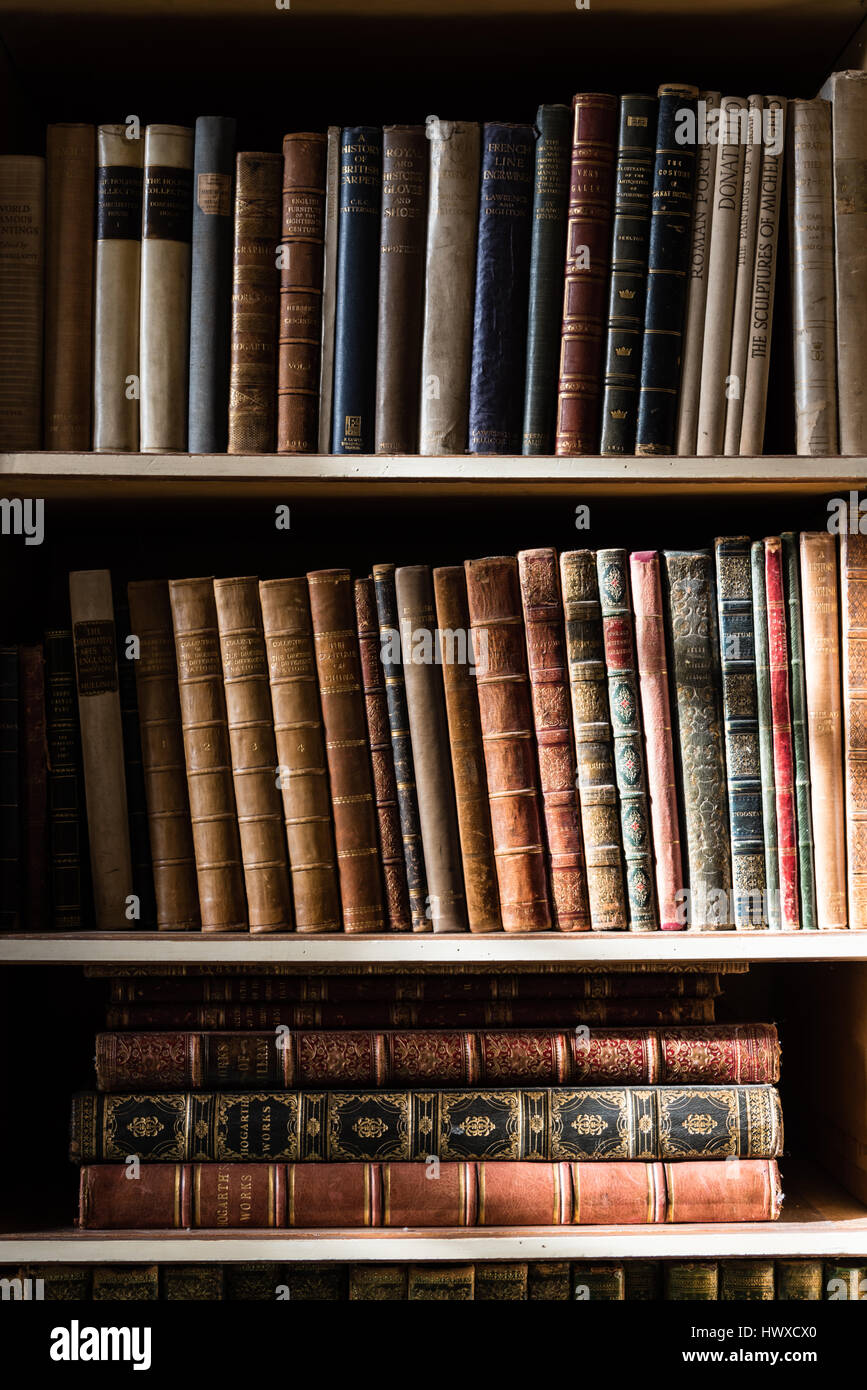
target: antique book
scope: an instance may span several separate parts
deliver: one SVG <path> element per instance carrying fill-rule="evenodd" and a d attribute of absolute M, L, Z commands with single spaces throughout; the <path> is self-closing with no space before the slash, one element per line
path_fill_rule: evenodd
<path fill-rule="evenodd" d="M 527 1297 L 528 1267 L 526 1262 L 497 1262 L 478 1263 L 474 1266 L 465 1267 L 473 1281 L 471 1287 L 473 1291 L 465 1296 L 472 1297 L 477 1301 L 526 1301 Z M 450 1297 L 459 1296 L 455 1291 Z"/>
<path fill-rule="evenodd" d="M 756 540 L 751 547 L 751 580 L 753 607 L 753 630 L 755 657 L 760 772 L 762 795 L 762 818 L 765 860 L 766 912 L 769 928 L 779 931 L 781 923 L 779 875 L 771 702 L 764 543 Z"/>
<path fill-rule="evenodd" d="M 630 567 L 637 667 L 646 756 L 646 769 L 660 928 L 664 930 L 679 930 L 686 924 L 678 916 L 678 904 L 684 885 L 665 636 L 659 558 L 656 551 L 638 551 L 630 554 Z"/>
<path fill-rule="evenodd" d="M 560 456 L 597 453 L 600 435 L 599 415 L 610 255 L 615 153 L 617 142 L 618 99 L 613 95 L 580 93 L 573 98 L 573 122 L 568 227 L 562 321 L 555 452 Z"/>
<path fill-rule="evenodd" d="M 801 533 L 800 548 L 803 622 L 812 818 L 815 844 L 814 863 L 818 926 L 820 930 L 847 927 L 846 847 L 838 593 L 835 537 L 825 532 Z"/>
<path fill-rule="evenodd" d="M 625 1297 L 625 1268 L 623 1263 L 611 1261 L 589 1262 L 584 1261 L 572 1263 L 572 1298 L 579 1301 L 623 1301 Z"/>
<path fill-rule="evenodd" d="M 296 932 L 336 932 L 341 930 L 340 898 L 331 817 L 331 804 L 322 716 L 320 709 L 308 584 L 305 577 L 260 581 L 259 592 L 268 663 L 275 742 L 281 788 Z"/>
<path fill-rule="evenodd" d="M 248 923 L 234 793 L 219 638 L 213 580 L 209 578 L 168 581 L 176 650 L 179 698 L 201 922 L 203 931 L 247 931 Z"/>
<path fill-rule="evenodd" d="M 323 258 L 321 362 L 319 385 L 318 438 L 318 453 L 325 454 L 330 452 L 333 391 L 334 347 L 340 181 L 341 126 L 329 126 L 327 132 Z"/>
<path fill-rule="evenodd" d="M 304 1263 L 283 1267 L 282 1274 L 284 1280 L 285 1296 L 291 1301 L 346 1301 L 348 1294 L 348 1271 L 347 1266 L 319 1263 Z"/>
<path fill-rule="evenodd" d="M 392 125 L 383 128 L 382 206 L 381 210 L 374 440 L 376 454 L 417 453 L 420 403 L 419 394 L 424 297 L 424 269 L 427 220 L 428 143 L 424 125 Z"/>
<path fill-rule="evenodd" d="M 738 447 L 734 448 L 735 440 L 731 438 L 732 452 L 744 456 L 759 455 L 763 449 L 767 401 L 783 177 L 785 165 L 784 144 L 787 101 L 781 96 L 768 96 L 764 101 L 765 113 L 772 124 L 773 141 L 765 144 L 762 155 L 760 201 L 757 226 L 745 377 L 741 387 L 743 397 Z"/>
<path fill-rule="evenodd" d="M 634 453 L 642 350 L 655 143 L 658 109 L 657 98 L 631 93 L 620 98 L 618 146 L 614 194 L 614 212 L 608 309 L 600 451 L 604 455 L 630 455 Z"/>
<path fill-rule="evenodd" d="M 20 831 L 22 843 L 21 868 L 25 925 L 29 932 L 45 932 L 50 926 L 48 831 L 46 715 L 43 646 L 21 646 L 18 652 L 20 752 Z"/>
<path fill-rule="evenodd" d="M 591 924 L 579 805 L 575 777 L 575 748 L 572 730 L 563 607 L 560 589 L 557 555 L 553 548 L 519 552 L 518 563 L 541 790 L 548 850 L 552 906 L 555 928 L 564 931 L 589 931 Z"/>
<path fill-rule="evenodd" d="M 0 155 L 0 451 L 12 453 L 40 449 L 43 440 L 42 421 L 44 265 L 45 207 L 45 160 L 39 156 Z"/>
<path fill-rule="evenodd" d="M 273 452 L 277 436 L 277 371 L 280 293 L 277 253 L 281 228 L 282 156 L 269 152 L 242 152 L 236 156 L 228 418 L 228 453 L 237 455 Z"/>
<path fill-rule="evenodd" d="M 540 791 L 517 562 L 511 555 L 464 562 L 467 591 L 502 922 L 505 931 L 541 931 L 551 926 Z"/>
<path fill-rule="evenodd" d="M 160 1265 L 160 1301 L 213 1301 L 225 1299 L 225 1284 L 224 1269 L 221 1265 L 207 1264 L 186 1264 L 182 1265 Z"/>
<path fill-rule="evenodd" d="M 95 452 L 131 452 L 139 449 L 139 330 L 144 140 L 127 138 L 129 127 L 120 124 L 97 127 L 96 206 L 93 325 L 93 448 Z"/>
<path fill-rule="evenodd" d="M 59 932 L 84 928 L 84 883 L 86 851 L 84 844 L 84 798 L 79 725 L 76 698 L 74 653 L 71 630 L 46 631 L 44 640 L 45 666 L 46 731 L 48 763 L 48 819 L 52 924 Z"/>
<path fill-rule="evenodd" d="M 349 1267 L 347 1301 L 406 1301 L 408 1294 L 408 1282 L 409 1270 L 406 1264 L 378 1264 L 374 1265 L 353 1265 Z"/>
<path fill-rule="evenodd" d="M 662 1262 L 646 1261 L 631 1259 L 624 1264 L 625 1282 L 625 1300 L 630 1301 L 657 1301 L 662 1299 Z"/>
<path fill-rule="evenodd" d="M 224 1266 L 225 1288 L 225 1298 L 230 1301 L 271 1301 L 275 1296 L 276 1286 L 283 1277 L 283 1269 L 266 1262 L 244 1262 Z"/>
<path fill-rule="evenodd" d="M 473 320 L 473 343 L 470 384 L 468 452 L 482 454 L 519 454 L 522 446 L 523 402 L 522 392 L 525 380 L 534 174 L 535 130 L 534 126 L 487 121 L 482 130 L 481 179 Z"/>
<path fill-rule="evenodd" d="M 833 173 L 830 103 L 818 98 L 811 100 L 792 100 L 788 107 L 790 130 L 787 183 L 789 200 L 792 318 L 795 388 L 796 451 L 799 455 L 824 456 L 838 453 L 834 255 Z"/>
<path fill-rule="evenodd" d="M 798 880 L 798 838 L 794 780 L 794 763 L 791 726 L 786 609 L 784 590 L 782 545 L 778 536 L 765 539 L 765 587 L 768 633 L 769 681 L 770 686 L 780 901 L 780 924 L 783 931 L 800 928 Z"/>
<path fill-rule="evenodd" d="M 160 930 L 198 930 L 201 925 L 179 698 L 177 665 L 168 584 L 164 580 L 131 582 L 127 587 L 131 629 L 140 642 L 135 672 L 157 925 Z"/>
<path fill-rule="evenodd" d="M 277 758 L 268 675 L 268 666 L 257 583 L 254 577 L 214 579 L 214 593 L 223 675 L 229 744 L 233 776 L 235 803 L 250 932 L 288 931 L 293 927 L 291 894 L 281 799 L 275 774 Z"/>
<path fill-rule="evenodd" d="M 44 335 L 44 449 L 72 451 L 88 450 L 91 445 L 91 384 L 96 142 L 93 124 L 59 123 L 46 126 L 45 314 Z"/>
<path fill-rule="evenodd" d="M 225 452 L 228 440 L 229 375 L 231 321 L 232 261 L 235 151 L 237 122 L 233 117 L 203 116 L 196 119 L 194 142 L 192 242 L 191 267 L 188 443 L 189 453 L 203 454 Z"/>
<path fill-rule="evenodd" d="M 344 930 L 348 932 L 377 932 L 385 927 L 380 878 L 378 836 L 372 776 L 368 751 L 366 722 L 350 571 L 334 569 L 308 573 L 311 613 L 331 797 Z"/>
<path fill-rule="evenodd" d="M 677 435 L 678 408 L 687 281 L 690 262 L 696 147 L 678 143 L 675 131 L 682 113 L 695 115 L 697 88 L 667 83 L 658 89 L 659 106 L 653 191 L 653 207 L 648 256 L 648 277 L 636 446 L 637 455 L 669 455 L 674 451 Z"/>
<path fill-rule="evenodd" d="M 867 455 L 867 393 L 864 380 L 867 369 L 867 267 L 864 250 L 867 233 L 867 191 L 864 179 L 864 150 L 867 143 L 867 74 L 859 70 L 833 73 L 829 82 L 832 114 L 832 135 L 836 309 L 837 380 L 840 453 L 847 456 Z"/>
<path fill-rule="evenodd" d="M 284 960 L 274 962 L 171 964 L 166 962 L 127 964 L 116 962 L 109 964 L 90 963 L 83 966 L 85 977 L 148 982 L 148 988 L 154 979 L 261 976 L 292 976 L 307 971 Z M 632 975 L 705 976 L 710 972 L 717 975 L 749 974 L 750 962 L 737 958 L 705 960 L 660 959 L 653 962 L 628 960 L 615 955 L 604 963 L 581 960 L 581 976 L 613 977 L 618 982 Z M 497 988 L 512 988 L 512 981 L 523 980 L 536 982 L 564 976 L 574 976 L 576 967 L 565 960 L 554 960 L 543 963 L 520 961 L 494 963 L 467 959 L 462 961 L 460 974 L 457 978 L 447 963 L 424 960 L 413 965 L 413 977 L 454 980 L 477 976 L 506 977 L 511 983 L 507 986 L 498 978 Z M 322 962 L 317 968 L 317 976 L 329 980 L 335 975 L 346 976 L 348 980 L 390 981 L 406 974 L 400 964 L 380 962 L 350 963 Z"/>
<path fill-rule="evenodd" d="M 756 265 L 756 246 L 762 183 L 764 98 L 760 95 L 751 95 L 739 115 L 746 142 L 743 146 L 743 167 L 732 321 L 731 344 L 725 391 L 725 423 L 723 451 L 727 456 L 737 456 L 739 452 L 747 365 L 749 350 L 753 284 Z"/>
<path fill-rule="evenodd" d="M 187 412 L 189 365 L 190 297 L 194 140 L 194 130 L 180 126 L 150 124 L 145 130 L 140 303 L 140 448 L 143 453 L 184 452 L 188 443 Z"/>
<path fill-rule="evenodd" d="M 817 926 L 813 833 L 807 724 L 806 690 L 804 668 L 804 647 L 798 536 L 792 532 L 783 532 L 781 536 L 784 568 L 784 588 L 787 605 L 787 625 L 792 734 L 798 843 L 798 872 L 801 928 L 811 930 Z"/>
<path fill-rule="evenodd" d="M 709 255 L 712 233 L 718 140 L 707 138 L 698 144 L 694 178 L 695 182 L 690 256 L 687 271 L 688 278 L 683 334 L 683 362 L 680 389 L 675 452 L 681 456 L 695 455 L 709 268 Z M 721 97 L 719 92 L 702 91 L 699 98 L 704 105 L 707 133 L 717 132 Z"/>
<path fill-rule="evenodd" d="M 663 1278 L 664 1296 L 665 1301 L 717 1301 L 719 1296 L 719 1264 L 715 1261 L 665 1261 Z"/>
<path fill-rule="evenodd" d="M 571 700 L 576 752 L 577 774 L 592 929 L 597 930 L 625 929 L 628 925 L 627 894 L 623 876 L 614 751 L 605 668 L 603 630 L 594 552 L 584 550 L 561 553 L 560 562 Z"/>
<path fill-rule="evenodd" d="M 528 1301 L 564 1301 L 571 1298 L 571 1269 L 569 1261 L 533 1261 L 528 1264 L 528 1278 L 527 1295 Z"/>
<path fill-rule="evenodd" d="M 94 1267 L 91 1298 L 95 1301 L 159 1301 L 159 1268 L 156 1264 L 146 1265 L 106 1265 Z"/>
<path fill-rule="evenodd" d="M 450 641 L 444 652 L 437 624 L 431 570 L 425 565 L 399 567 L 394 575 L 396 600 L 403 653 L 403 670 L 428 896 L 428 914 L 434 933 L 466 930 L 466 908 L 455 798 L 441 668 L 442 662 L 460 659 L 461 651 Z M 463 657 L 468 657 L 465 633 Z"/>
<path fill-rule="evenodd" d="M 314 453 L 318 451 L 322 334 L 322 304 L 327 162 L 327 136 L 306 132 L 287 134 L 283 140 L 282 227 L 280 272 L 277 395 L 277 451 L 281 453 Z"/>
<path fill-rule="evenodd" d="M 71 572 L 69 586 L 90 857 L 96 928 L 114 931 L 136 925 L 134 919 L 128 916 L 129 895 L 133 893 L 123 742 L 116 653 L 116 640 L 110 574 L 105 570 Z"/>
<path fill-rule="evenodd" d="M 719 1301 L 775 1301 L 775 1273 L 773 1260 L 749 1259 L 727 1259 L 720 1262 Z"/>
<path fill-rule="evenodd" d="M 129 914 L 145 930 L 153 930 L 156 924 L 156 911 L 141 734 L 136 684 L 136 665 L 139 658 L 138 648 L 131 625 L 127 598 L 122 588 L 114 593 L 114 609 L 117 652 L 118 688 L 120 701 L 132 871 L 132 890 L 137 900 L 129 909 Z"/>
<path fill-rule="evenodd" d="M 867 1298 L 867 1265 L 834 1260 L 825 1262 L 824 1273 L 824 1299 L 828 1301 L 851 1300 L 861 1300 Z"/>
<path fill-rule="evenodd" d="M 498 1298 L 498 1294 L 494 1291 L 496 1275 L 484 1284 L 486 1292 L 482 1292 L 476 1277 L 481 1267 L 470 1264 L 456 1265 L 437 1265 L 432 1266 L 409 1266 L 407 1273 L 407 1299 L 411 1301 L 471 1301 L 475 1298 Z M 485 1270 L 511 1270 L 515 1266 L 487 1265 Z"/>
<path fill-rule="evenodd" d="M 791 1259 L 776 1259 L 775 1264 L 775 1301 L 821 1301 L 823 1297 L 823 1264 L 821 1260 Z"/>
<path fill-rule="evenodd" d="M 442 672 L 468 924 L 471 932 L 502 930 L 493 840 L 473 654 L 470 642 L 470 625 L 464 569 L 460 565 L 433 569 L 433 580 L 437 622 L 442 642 L 451 639 L 457 644 L 464 639 L 464 660 L 450 660 L 443 663 Z"/>
<path fill-rule="evenodd" d="M 842 686 L 846 815 L 848 922 L 851 929 L 867 930 L 867 602 L 867 536 L 840 531 L 840 594 L 842 637 Z"/>
<path fill-rule="evenodd" d="M 380 217 L 382 192 L 382 130 L 372 126 L 349 126 L 342 129 L 340 157 L 340 190 L 335 321 L 331 450 L 337 454 L 353 453 L 370 454 L 374 450 L 375 396 Z"/>
<path fill-rule="evenodd" d="M 425 268 L 425 293 L 422 341 L 419 451 L 421 455 L 462 454 L 467 449 L 471 358 L 473 337 L 473 307 L 479 203 L 481 129 L 478 123 L 451 121 L 432 116 L 426 121 L 430 150 L 430 173 Z"/>
<path fill-rule="evenodd" d="M 570 106 L 558 104 L 542 104 L 537 109 L 530 261 L 530 277 L 522 445 L 523 455 L 553 454 L 562 312 L 562 278 L 565 255 L 569 193 L 572 119 Z"/>
<path fill-rule="evenodd" d="M 92 1274 L 98 1272 L 87 1265 L 77 1264 L 55 1264 L 31 1264 L 20 1266 L 17 1272 L 18 1278 L 23 1281 L 31 1281 L 31 1289 L 37 1288 L 37 1281 L 41 1281 L 42 1289 L 42 1298 L 46 1301 L 85 1301 L 92 1297 Z M 31 1293 L 31 1297 L 39 1298 L 38 1294 Z"/>

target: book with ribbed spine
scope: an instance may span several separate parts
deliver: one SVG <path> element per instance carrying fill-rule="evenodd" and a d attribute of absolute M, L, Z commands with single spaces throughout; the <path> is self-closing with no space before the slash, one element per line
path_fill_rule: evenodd
<path fill-rule="evenodd" d="M 189 376 L 188 447 L 190 453 L 222 453 L 227 449 L 228 425 L 231 287 L 236 121 L 231 117 L 203 116 L 196 119 L 194 149 Z"/>
<path fill-rule="evenodd" d="M 338 233 L 331 449 L 336 454 L 354 453 L 369 454 L 375 450 L 375 391 L 380 217 L 382 190 L 382 130 L 375 126 L 344 127 L 341 133 L 339 227 Z"/>
<path fill-rule="evenodd" d="M 304 132 L 285 135 L 283 142 L 282 229 L 280 248 L 280 281 L 277 395 L 277 451 L 281 453 L 314 453 L 318 449 L 322 338 L 322 301 L 325 234 L 327 163 L 327 138 L 324 134 Z"/>
<path fill-rule="evenodd" d="M 376 454 L 416 453 L 418 448 L 422 330 L 423 322 L 425 241 L 427 224 L 428 144 L 425 126 L 396 125 L 383 128 L 383 170 L 379 268 L 379 282 L 374 443 Z"/>
<path fill-rule="evenodd" d="M 526 376 L 525 380 L 522 449 L 524 456 L 553 454 L 562 308 L 562 275 L 565 256 L 569 192 L 572 120 L 570 106 L 544 103 L 537 109 L 530 266 L 530 290 L 528 312 Z"/>
<path fill-rule="evenodd" d="M 780 903 L 779 870 L 772 728 L 764 543 L 756 540 L 751 547 L 751 576 L 759 748 L 759 760 L 762 795 L 762 816 L 765 862 L 765 874 L 768 926 L 775 930 L 780 930 Z"/>
<path fill-rule="evenodd" d="M 775 1301 L 775 1272 L 773 1260 L 741 1259 L 728 1259 L 720 1262 L 719 1301 Z"/>
<path fill-rule="evenodd" d="M 834 245 L 833 171 L 830 103 L 820 98 L 812 100 L 792 100 L 788 106 L 789 124 L 787 183 L 789 203 L 792 318 L 795 388 L 796 453 L 813 457 L 831 455 L 838 451 Z"/>
<path fill-rule="evenodd" d="M 157 453 L 185 451 L 188 443 L 188 398 L 194 131 L 188 127 L 150 124 L 145 130 L 141 260 L 140 319 L 140 451 Z"/>
<path fill-rule="evenodd" d="M 40 449 L 42 444 L 45 198 L 45 161 L 42 157 L 7 155 L 0 157 L 0 448 L 4 453 Z"/>
<path fill-rule="evenodd" d="M 762 187 L 764 99 L 759 95 L 750 95 L 745 115 L 747 142 L 744 147 L 742 184 L 730 353 L 726 386 L 725 425 L 723 448 L 727 457 L 739 454 L 750 337 L 753 284 L 756 265 L 756 248 Z"/>
<path fill-rule="evenodd" d="M 842 633 L 842 684 L 846 813 L 848 918 L 850 929 L 867 930 L 867 716 L 867 596 L 867 536 L 844 532 L 840 533 L 840 594 Z"/>
<path fill-rule="evenodd" d="M 792 730 L 798 845 L 798 877 L 800 892 L 800 916 L 802 929 L 811 930 L 817 926 L 813 833 L 808 744 L 803 628 L 798 535 L 792 532 L 783 532 L 781 536 L 784 571 L 784 589 L 787 606 L 787 626 Z"/>
<path fill-rule="evenodd" d="M 127 125 L 100 125 L 97 132 L 96 206 L 93 325 L 93 448 L 95 452 L 130 452 L 139 449 L 139 391 L 132 388 L 139 373 L 139 337 L 144 139 L 128 139 Z"/>
<path fill-rule="evenodd" d="M 760 202 L 756 238 L 749 327 L 749 341 L 744 382 L 742 386 L 743 399 L 738 447 L 731 450 L 743 456 L 758 455 L 763 451 L 773 322 L 782 189 L 785 161 L 787 100 L 779 96 L 767 96 L 764 101 L 765 113 L 771 126 L 772 140 L 765 145 L 762 155 Z"/>
<path fill-rule="evenodd" d="M 333 393 L 334 344 L 336 298 L 337 256 L 339 217 L 341 127 L 329 126 L 327 132 L 327 151 L 326 156 L 323 261 L 321 365 L 319 382 L 318 453 L 325 454 L 330 453 Z"/>
<path fill-rule="evenodd" d="M 765 566 L 768 645 L 778 849 L 781 928 L 787 930 L 800 928 L 798 880 L 798 838 L 796 813 L 794 764 L 791 725 L 786 608 L 784 589 L 782 547 L 779 536 L 765 539 Z"/>
<path fill-rule="evenodd" d="M 95 127 L 89 124 L 63 123 L 47 125 L 46 139 L 45 339 L 44 346 L 44 448 L 53 450 L 82 451 L 91 447 L 93 285 L 96 148 Z"/>
<path fill-rule="evenodd" d="M 74 651 L 71 631 L 54 629 L 46 632 L 44 638 L 45 660 L 46 732 L 47 736 L 49 841 L 52 919 L 54 928 L 61 931 L 82 929 L 85 924 L 84 879 L 86 864 L 83 779 L 75 681 Z M 9 843 L 4 835 L 3 844 Z"/>
<path fill-rule="evenodd" d="M 719 1264 L 715 1261 L 697 1261 L 676 1261 L 666 1262 L 664 1266 L 664 1301 L 717 1301 L 719 1296 Z"/>
<path fill-rule="evenodd" d="M 683 333 L 683 361 L 679 397 L 675 452 L 680 456 L 696 454 L 696 444 L 702 355 L 708 287 L 709 255 L 712 231 L 718 140 L 705 139 L 697 149 L 691 242 Z M 699 98 L 704 107 L 707 130 L 716 129 L 721 98 L 719 92 L 702 91 Z"/>
<path fill-rule="evenodd" d="M 277 373 L 280 283 L 276 250 L 280 242 L 283 157 L 271 152 L 240 152 L 236 158 L 234 214 L 228 438 L 227 450 L 230 454 L 265 453 L 274 451 L 277 434 Z"/>
<path fill-rule="evenodd" d="M 775 1262 L 776 1292 L 776 1301 L 821 1301 L 823 1297 L 823 1264 L 821 1260 L 779 1259 Z"/>

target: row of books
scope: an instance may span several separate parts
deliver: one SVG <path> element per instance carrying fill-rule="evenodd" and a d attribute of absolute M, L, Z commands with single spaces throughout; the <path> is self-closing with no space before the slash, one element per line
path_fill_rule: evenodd
<path fill-rule="evenodd" d="M 116 619 L 109 572 L 79 571 L 70 576 L 71 632 L 47 634 L 44 684 L 41 648 L 0 649 L 2 720 L 3 920 L 8 929 L 82 926 L 82 821 L 86 811 L 96 927 L 269 932 L 489 931 L 867 928 L 867 724 L 865 720 L 867 537 L 820 532 L 717 539 L 712 551 L 534 550 L 446 567 L 375 565 L 371 577 L 354 581 L 344 568 L 260 582 L 254 577 L 132 582 L 128 618 Z"/>
<path fill-rule="evenodd" d="M 46 157 L 5 156 L 0 162 L 0 450 L 59 450 L 409 454 L 759 454 L 763 448 L 783 175 L 788 149 L 796 448 L 802 454 L 867 454 L 863 385 L 867 284 L 860 244 L 865 194 L 850 172 L 867 138 L 867 78 L 855 72 L 834 74 L 825 97 L 788 102 L 780 96 L 724 97 L 683 84 L 664 84 L 656 95 L 578 94 L 569 105 L 540 105 L 534 124 L 427 119 L 426 125 L 354 126 L 286 135 L 282 152 L 237 152 L 235 119 L 201 116 L 194 127 L 60 124 L 47 127 Z"/>

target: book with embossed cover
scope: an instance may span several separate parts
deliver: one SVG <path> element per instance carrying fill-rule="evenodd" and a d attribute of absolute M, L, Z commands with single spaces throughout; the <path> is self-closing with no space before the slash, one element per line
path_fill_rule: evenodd
<path fill-rule="evenodd" d="M 319 133 L 302 132 L 283 137 L 283 171 L 277 407 L 277 452 L 282 453 L 313 453 L 318 449 L 322 330 L 322 306 L 327 158 L 327 137 Z"/>
<path fill-rule="evenodd" d="M 282 156 L 269 152 L 241 152 L 236 159 L 233 252 L 228 450 L 230 454 L 272 452 L 276 443 L 278 333 L 280 280 L 277 267 L 277 251 L 281 229 Z"/>

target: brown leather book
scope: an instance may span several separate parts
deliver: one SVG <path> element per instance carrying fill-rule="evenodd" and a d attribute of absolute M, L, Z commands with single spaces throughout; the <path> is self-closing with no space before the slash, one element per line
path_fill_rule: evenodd
<path fill-rule="evenodd" d="M 92 124 L 48 124 L 46 135 L 46 249 L 44 405 L 44 448 L 51 450 L 87 451 L 91 445 L 91 393 L 96 133 Z"/>
<path fill-rule="evenodd" d="M 168 581 L 137 581 L 127 585 L 131 630 L 140 640 L 139 656 L 135 664 L 136 688 L 158 929 L 171 931 L 198 930 L 201 926 L 178 689 L 178 678 Z"/>
<path fill-rule="evenodd" d="M 21 647 L 19 652 L 21 777 L 21 825 L 23 841 L 23 897 L 26 916 L 26 929 L 31 932 L 43 932 L 50 929 L 48 825 L 48 776 L 45 692 L 45 665 L 42 645 Z"/>
<path fill-rule="evenodd" d="M 867 930 L 867 535 L 840 533 L 840 585 L 842 632 L 842 694 L 843 698 L 847 857 L 848 920 L 850 929 Z"/>
<path fill-rule="evenodd" d="M 272 153 L 238 153 L 236 161 L 231 332 L 228 454 L 267 453 L 275 449 L 277 414 L 277 359 L 280 277 L 277 267 L 277 250 L 281 228 L 282 156 Z"/>
<path fill-rule="evenodd" d="M 337 869 L 331 823 L 331 806 L 323 729 L 319 701 L 308 587 L 306 577 L 260 581 L 259 589 L 269 670 L 274 727 L 297 932 L 340 932 L 341 922 Z"/>
<path fill-rule="evenodd" d="M 215 579 L 214 589 L 224 683 L 229 740 L 250 932 L 290 931 L 293 923 L 286 844 L 280 795 L 266 652 L 256 577 Z"/>
<path fill-rule="evenodd" d="M 473 667 L 468 660 L 443 663 L 443 681 L 469 930 L 473 932 L 502 930 L 478 698 Z M 465 643 L 470 644 L 470 623 L 464 570 L 462 566 L 434 568 L 433 577 L 437 621 L 442 641 L 449 632 L 458 641 L 463 632 Z"/>
<path fill-rule="evenodd" d="M 202 927 L 203 931 L 246 931 L 248 926 L 234 794 L 214 588 L 211 577 L 169 581 L 178 673 L 178 686 Z"/>
<path fill-rule="evenodd" d="M 380 848 L 389 928 L 396 931 L 411 931 L 412 924 L 398 803 L 394 761 L 389 722 L 384 670 L 380 655 L 379 630 L 373 579 L 355 580 L 354 591 L 362 677 L 380 840 Z"/>
<path fill-rule="evenodd" d="M 575 744 L 573 739 L 563 610 L 556 553 L 552 548 L 519 552 L 518 559 L 540 777 L 550 860 L 551 890 L 556 928 L 563 931 L 583 931 L 591 928 L 576 778 Z"/>
<path fill-rule="evenodd" d="M 354 933 L 383 931 L 385 924 L 380 877 L 378 835 L 351 579 L 349 570 L 333 569 L 308 573 L 312 622 L 330 782 L 344 929 Z"/>
<path fill-rule="evenodd" d="M 281 453 L 315 453 L 318 447 L 326 174 L 326 135 L 318 133 L 292 133 L 283 138 L 283 182 L 279 334 L 277 451 Z"/>
<path fill-rule="evenodd" d="M 551 927 L 539 781 L 521 605 L 517 560 L 510 555 L 465 562 L 468 603 L 472 632 L 480 714 L 503 927 L 507 931 L 541 931 Z"/>
<path fill-rule="evenodd" d="M 43 329 L 45 198 L 45 161 L 40 157 L 0 155 L 0 452 L 36 451 L 42 444 Z"/>

